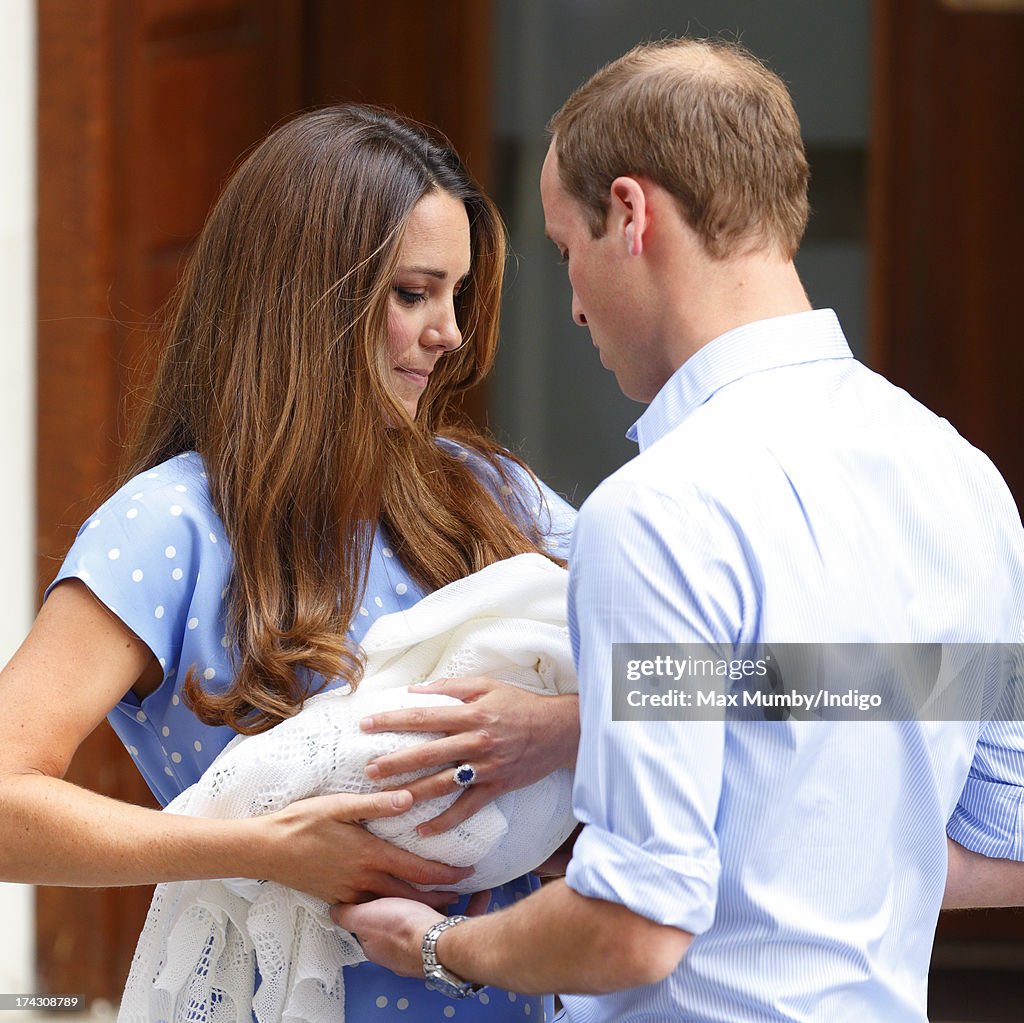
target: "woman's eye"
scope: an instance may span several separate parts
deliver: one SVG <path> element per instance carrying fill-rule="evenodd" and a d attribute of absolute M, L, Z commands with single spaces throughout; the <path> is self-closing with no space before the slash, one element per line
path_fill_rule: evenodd
<path fill-rule="evenodd" d="M 426 296 L 425 292 L 419 292 L 410 290 L 395 286 L 393 289 L 401 302 L 408 305 L 413 305 L 426 300 Z"/>

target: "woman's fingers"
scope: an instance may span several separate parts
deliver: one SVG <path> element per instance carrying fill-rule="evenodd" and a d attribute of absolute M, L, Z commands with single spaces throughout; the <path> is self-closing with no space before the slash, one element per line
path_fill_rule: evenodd
<path fill-rule="evenodd" d="M 412 795 L 406 790 L 360 795 L 344 794 L 310 797 L 259 820 L 262 826 L 274 828 L 277 835 L 273 856 L 274 870 L 264 875 L 289 887 L 305 891 L 331 902 L 350 902 L 372 895 L 396 895 L 418 899 L 422 893 L 409 886 L 420 885 L 436 888 L 449 888 L 473 874 L 472 869 L 431 861 L 395 846 L 371 833 L 358 822 L 396 816 L 412 806 Z"/>
<path fill-rule="evenodd" d="M 475 785 L 470 789 L 466 790 L 447 810 L 417 827 L 417 832 L 424 837 L 450 830 L 470 817 L 506 790 L 497 790 L 494 786 L 482 785 Z"/>
<path fill-rule="evenodd" d="M 472 676 L 460 678 L 444 678 L 412 687 L 411 691 L 445 695 L 461 700 L 465 702 L 474 700 L 495 688 L 507 684 L 496 679 L 480 676 Z"/>
<path fill-rule="evenodd" d="M 412 793 L 415 802 L 420 802 L 452 795 L 461 791 L 460 787 L 453 782 L 454 768 L 450 767 L 436 773 L 421 778 L 403 787 Z"/>
<path fill-rule="evenodd" d="M 472 875 L 472 868 L 464 867 L 454 867 L 426 859 L 392 845 L 380 839 L 376 839 L 383 847 L 375 851 L 377 868 L 394 878 L 415 884 L 437 886 L 452 885 Z"/>
<path fill-rule="evenodd" d="M 475 731 L 446 737 L 403 749 L 371 761 L 365 766 L 366 776 L 375 781 L 403 774 L 442 768 L 453 765 L 448 774 L 449 781 L 453 778 L 454 765 L 479 758 L 489 747 L 489 738 L 485 731 Z M 453 783 L 445 791 L 452 791 Z M 433 792 L 436 796 L 442 792 Z"/>
<path fill-rule="evenodd" d="M 360 720 L 360 729 L 364 732 L 399 732 L 452 733 L 464 730 L 474 715 L 467 713 L 467 707 L 462 703 L 414 706 L 390 711 L 381 711 Z"/>
<path fill-rule="evenodd" d="M 379 873 L 368 879 L 367 891 L 358 901 L 367 901 L 382 897 L 394 897 L 410 899 L 443 912 L 447 907 L 460 898 L 456 892 L 442 890 L 430 891 L 422 891 L 388 874 Z"/>
<path fill-rule="evenodd" d="M 449 696 L 462 701 L 462 704 L 445 704 L 378 712 L 360 720 L 360 729 L 366 732 L 395 731 L 436 732 L 455 733 L 471 727 L 475 716 L 467 705 L 489 692 L 506 684 L 482 676 L 456 679 L 441 679 L 430 683 L 409 687 L 409 692 Z"/>
<path fill-rule="evenodd" d="M 350 794 L 340 793 L 330 797 L 334 800 L 333 815 L 339 822 L 360 823 L 364 821 L 396 816 L 407 811 L 412 805 L 414 801 L 408 789 L 403 789 L 366 794 Z"/>

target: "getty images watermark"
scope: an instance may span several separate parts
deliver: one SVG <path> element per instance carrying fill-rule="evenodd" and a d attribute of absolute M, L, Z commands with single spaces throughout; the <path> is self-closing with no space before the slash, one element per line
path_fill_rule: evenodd
<path fill-rule="evenodd" d="M 1011 644 L 760 644 L 729 650 L 705 644 L 636 644 L 613 644 L 613 720 L 809 720 L 838 721 L 955 720 L 1024 720 L 1024 647 Z"/>

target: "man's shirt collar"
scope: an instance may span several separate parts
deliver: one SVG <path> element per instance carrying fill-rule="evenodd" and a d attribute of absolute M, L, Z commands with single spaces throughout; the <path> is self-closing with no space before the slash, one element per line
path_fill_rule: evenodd
<path fill-rule="evenodd" d="M 682 421 L 721 388 L 750 374 L 791 365 L 824 360 L 852 358 L 852 354 L 833 309 L 823 309 L 764 319 L 735 328 L 705 344 L 672 375 L 627 433 L 628 438 L 638 443 L 641 451 L 658 440 Z"/>

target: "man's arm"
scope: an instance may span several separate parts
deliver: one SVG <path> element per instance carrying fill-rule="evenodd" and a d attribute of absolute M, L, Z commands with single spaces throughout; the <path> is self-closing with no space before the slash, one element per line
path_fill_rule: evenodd
<path fill-rule="evenodd" d="M 445 968 L 462 979 L 530 994 L 554 992 L 596 994 L 654 983 L 666 977 L 679 964 L 693 937 L 681 929 L 652 922 L 620 904 L 581 896 L 558 880 L 511 907 L 469 920 L 444 932 L 437 941 L 437 956 Z M 331 915 L 335 922 L 356 934 L 368 958 L 406 976 L 423 976 L 421 950 L 424 933 L 443 917 L 418 903 L 399 899 L 383 899 L 367 904 L 333 907 Z"/>
<path fill-rule="evenodd" d="M 989 857 L 970 851 L 951 839 L 947 839 L 948 853 L 948 871 L 942 909 L 961 909 L 991 907 L 1009 907 L 1024 906 L 1024 862 Z"/>

